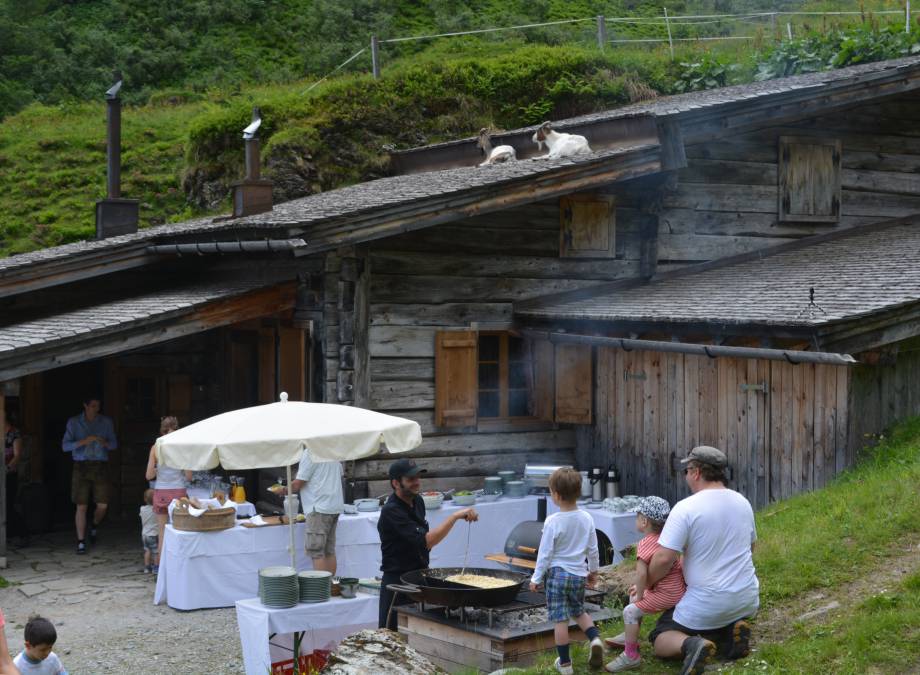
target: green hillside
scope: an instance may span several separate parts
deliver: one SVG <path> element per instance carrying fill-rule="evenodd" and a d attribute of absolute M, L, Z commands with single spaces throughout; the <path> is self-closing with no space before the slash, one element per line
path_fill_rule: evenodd
<path fill-rule="evenodd" d="M 794 17 L 796 40 L 782 42 L 783 24 L 754 18 L 744 23 L 718 20 L 672 26 L 673 36 L 744 34 L 752 41 L 677 42 L 674 60 L 665 44 L 618 46 L 601 51 L 594 45 L 594 21 L 448 39 L 382 45 L 383 78 L 372 80 L 366 53 L 334 78 L 311 90 L 311 83 L 366 45 L 368 36 L 424 35 L 462 29 L 607 16 L 659 17 L 660 5 L 644 2 L 445 0 L 424 3 L 311 0 L 201 0 L 178 3 L 155 0 L 0 0 L 0 115 L 6 112 L 0 131 L 0 256 L 93 236 L 93 202 L 105 194 L 104 92 L 116 63 L 124 73 L 123 193 L 141 200 L 142 227 L 227 208 L 228 184 L 240 176 L 242 157 L 240 134 L 254 104 L 263 108 L 264 170 L 275 182 L 278 201 L 383 175 L 387 148 L 408 147 L 471 134 L 484 125 L 506 128 L 588 112 L 654 96 L 897 56 L 920 50 L 920 32 L 904 33 L 902 16 Z M 749 11 L 799 5 L 789 1 L 681 2 L 668 7 L 670 13 Z M 614 38 L 665 36 L 663 23 L 610 24 Z M 898 2 L 879 1 L 875 9 L 898 8 Z M 838 9 L 843 3 L 821 3 L 820 9 Z"/>

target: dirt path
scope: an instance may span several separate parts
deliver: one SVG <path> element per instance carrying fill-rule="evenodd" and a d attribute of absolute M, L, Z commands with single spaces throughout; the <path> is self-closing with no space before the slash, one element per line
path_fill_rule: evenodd
<path fill-rule="evenodd" d="M 39 613 L 55 623 L 59 635 L 55 650 L 70 673 L 75 675 L 205 673 L 216 675 L 235 675 L 243 672 L 241 653 L 234 608 L 182 612 L 152 604 L 155 581 L 153 575 L 143 575 L 142 553 L 138 535 L 131 530 L 115 531 L 109 529 L 102 532 L 102 541 L 86 555 L 76 556 L 69 531 L 34 539 L 30 547 L 9 551 L 10 568 L 0 571 L 0 575 L 16 584 L 0 591 L 0 605 L 6 617 L 6 638 L 14 655 L 22 648 L 23 628 L 30 614 Z"/>

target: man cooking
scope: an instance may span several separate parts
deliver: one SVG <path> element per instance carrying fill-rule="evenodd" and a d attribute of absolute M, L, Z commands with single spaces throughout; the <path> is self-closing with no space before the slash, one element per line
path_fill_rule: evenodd
<path fill-rule="evenodd" d="M 420 496 L 421 484 L 420 474 L 427 472 L 408 459 L 400 459 L 390 465 L 388 474 L 393 492 L 383 507 L 377 526 L 381 543 L 382 559 L 381 569 L 383 573 L 379 609 L 379 626 L 396 630 L 396 611 L 390 612 L 395 595 L 386 589 L 389 584 L 399 584 L 401 575 L 414 570 L 427 568 L 429 564 L 429 550 L 444 539 L 459 520 L 478 521 L 478 513 L 472 508 L 461 509 L 453 513 L 433 530 L 429 531 L 424 502 Z M 402 604 L 398 599 L 395 604 Z"/>

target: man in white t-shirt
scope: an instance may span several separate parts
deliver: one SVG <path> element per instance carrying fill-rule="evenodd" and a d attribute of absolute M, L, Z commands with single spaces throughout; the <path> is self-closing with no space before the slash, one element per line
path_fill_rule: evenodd
<path fill-rule="evenodd" d="M 312 560 L 314 569 L 328 571 L 335 575 L 337 564 L 335 552 L 337 522 L 344 509 L 344 500 L 342 482 L 343 472 L 341 463 L 336 461 L 312 462 L 308 450 L 304 450 L 296 477 L 291 483 L 292 491 L 299 491 L 302 510 L 305 515 L 305 552 Z"/>
<path fill-rule="evenodd" d="M 728 460 L 723 452 L 713 447 L 697 446 L 683 460 L 685 479 L 692 495 L 676 504 L 672 509 L 659 539 L 660 548 L 654 555 L 649 566 L 647 583 L 651 586 L 666 574 L 681 553 L 687 592 L 674 608 L 662 614 L 649 636 L 659 658 L 684 658 L 680 675 L 702 673 L 708 660 L 719 650 L 724 658 L 733 659 L 744 657 L 749 653 L 750 626 L 744 619 L 755 614 L 759 606 L 759 582 L 755 572 L 752 556 L 756 533 L 752 507 L 743 495 L 726 487 L 725 468 Z"/>

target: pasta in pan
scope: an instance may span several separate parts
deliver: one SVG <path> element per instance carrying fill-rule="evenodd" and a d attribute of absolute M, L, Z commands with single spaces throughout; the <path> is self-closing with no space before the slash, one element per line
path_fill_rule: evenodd
<path fill-rule="evenodd" d="M 498 588 L 515 585 L 515 581 L 506 579 L 480 575 L 463 573 L 465 574 L 457 574 L 446 577 L 444 581 L 449 581 L 479 588 L 487 589 Z"/>

